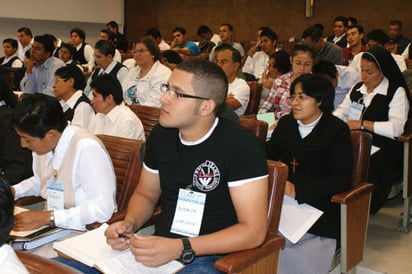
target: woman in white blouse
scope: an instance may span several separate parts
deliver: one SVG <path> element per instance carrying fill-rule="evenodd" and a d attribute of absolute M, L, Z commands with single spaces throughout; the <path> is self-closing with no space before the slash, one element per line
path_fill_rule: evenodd
<path fill-rule="evenodd" d="M 397 182 L 401 179 L 402 173 L 403 155 L 402 144 L 395 139 L 403 133 L 405 123 L 408 118 L 410 106 L 410 95 L 405 81 L 394 59 L 388 51 L 382 47 L 375 46 L 362 54 L 361 61 L 361 76 L 362 82 L 355 85 L 335 111 L 334 115 L 346 121 L 350 129 L 355 130 L 365 130 L 373 133 L 373 146 L 380 149 L 371 156 L 369 171 L 368 182 L 373 183 L 374 187 L 371 204 L 371 213 L 375 213 L 383 206 L 390 191 L 392 184 Z"/>
<path fill-rule="evenodd" d="M 172 71 L 160 62 L 161 58 L 161 54 L 159 48 L 153 40 L 147 38 L 137 42 L 134 50 L 136 65 L 133 69 L 131 69 L 122 84 L 124 99 L 127 104 L 137 104 L 160 107 L 160 98 L 162 94 L 161 85 L 167 82 Z"/>

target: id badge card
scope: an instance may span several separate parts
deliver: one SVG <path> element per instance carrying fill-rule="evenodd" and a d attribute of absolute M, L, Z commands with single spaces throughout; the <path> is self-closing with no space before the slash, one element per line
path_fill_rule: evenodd
<path fill-rule="evenodd" d="M 206 194 L 190 190 L 191 189 L 180 189 L 174 217 L 170 232 L 190 237 L 194 237 L 199 235 L 201 225 L 203 216 L 204 206 L 205 206 Z"/>
<path fill-rule="evenodd" d="M 364 105 L 356 102 L 352 102 L 351 105 L 351 106 L 348 119 L 351 120 L 361 120 L 362 114 L 363 108 L 364 110 Z"/>
<path fill-rule="evenodd" d="M 56 180 L 52 179 L 48 179 L 50 180 L 47 180 L 47 210 L 57 210 L 64 209 L 64 186 L 63 182 Z"/>

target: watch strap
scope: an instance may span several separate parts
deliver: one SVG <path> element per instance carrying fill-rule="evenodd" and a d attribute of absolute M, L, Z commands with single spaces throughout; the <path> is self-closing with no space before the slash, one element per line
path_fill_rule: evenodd
<path fill-rule="evenodd" d="M 190 242 L 188 238 L 183 238 L 181 239 L 183 244 L 183 249 L 186 250 L 191 250 L 192 248 Z"/>
<path fill-rule="evenodd" d="M 181 255 L 180 260 L 183 264 L 187 264 L 192 262 L 195 258 L 195 252 L 192 248 L 190 242 L 188 238 L 181 238 L 183 246 L 183 249 Z"/>

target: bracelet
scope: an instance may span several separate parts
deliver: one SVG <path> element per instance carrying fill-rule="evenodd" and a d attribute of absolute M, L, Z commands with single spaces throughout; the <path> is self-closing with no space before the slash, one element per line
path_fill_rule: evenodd
<path fill-rule="evenodd" d="M 51 227 L 55 227 L 55 220 L 54 211 L 50 211 L 50 222 L 49 226 Z"/>

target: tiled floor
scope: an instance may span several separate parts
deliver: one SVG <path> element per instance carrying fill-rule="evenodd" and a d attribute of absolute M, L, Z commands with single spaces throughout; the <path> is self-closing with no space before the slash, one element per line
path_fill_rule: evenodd
<path fill-rule="evenodd" d="M 375 215 L 371 215 L 369 221 L 368 232 L 363 262 L 359 265 L 385 273 L 396 274 L 407 274 L 412 273 L 412 231 L 406 234 L 398 231 L 400 224 L 400 213 L 402 212 L 403 202 L 401 195 L 399 195 L 392 200 L 388 200 L 384 207 Z"/>

